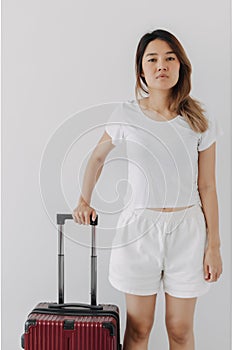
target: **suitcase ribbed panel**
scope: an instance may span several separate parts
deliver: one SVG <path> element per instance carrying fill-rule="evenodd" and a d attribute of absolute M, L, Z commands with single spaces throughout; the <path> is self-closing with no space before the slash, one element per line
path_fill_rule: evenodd
<path fill-rule="evenodd" d="M 28 332 L 25 333 L 25 350 L 117 350 L 117 329 L 116 318 L 109 316 L 63 316 L 53 315 L 31 314 L 28 320 L 36 320 L 36 324 L 29 327 Z M 114 325 L 115 329 L 115 334 L 110 336 L 110 330 L 103 327 L 103 323 L 110 323 Z M 74 320 L 74 329 L 64 329 L 64 320 Z"/>

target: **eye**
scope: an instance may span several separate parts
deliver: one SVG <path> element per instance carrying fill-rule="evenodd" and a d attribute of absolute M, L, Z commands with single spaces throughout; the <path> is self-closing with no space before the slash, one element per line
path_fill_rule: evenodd
<path fill-rule="evenodd" d="M 152 58 L 147 61 L 149 62 L 155 62 L 158 60 L 156 58 Z M 175 60 L 175 58 L 171 56 L 166 59 L 168 60 Z"/>

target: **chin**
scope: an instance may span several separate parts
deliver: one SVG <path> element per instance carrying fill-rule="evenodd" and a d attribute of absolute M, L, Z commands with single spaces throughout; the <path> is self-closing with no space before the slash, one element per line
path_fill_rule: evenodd
<path fill-rule="evenodd" d="M 151 87 L 151 89 L 158 90 L 170 90 L 173 88 L 173 84 L 172 87 L 170 84 L 168 85 L 163 84 L 165 85 L 160 84 L 162 85 L 158 85 L 154 87 Z"/>
<path fill-rule="evenodd" d="M 153 87 L 156 89 L 163 90 L 168 90 L 173 88 L 177 83 L 177 82 L 173 83 L 167 83 L 155 84 L 157 85 Z"/>

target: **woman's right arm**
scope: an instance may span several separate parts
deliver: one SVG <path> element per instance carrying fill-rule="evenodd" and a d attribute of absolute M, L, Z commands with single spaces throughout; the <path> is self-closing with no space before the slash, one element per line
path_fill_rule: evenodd
<path fill-rule="evenodd" d="M 82 190 L 77 206 L 74 210 L 72 214 L 73 218 L 76 223 L 90 225 L 90 216 L 91 214 L 93 221 L 96 217 L 96 213 L 95 209 L 90 206 L 91 198 L 92 193 L 95 186 L 102 171 L 104 164 L 106 158 L 110 151 L 116 146 L 112 144 L 111 139 L 106 130 L 97 144 L 89 159 L 85 170 L 82 188 Z"/>

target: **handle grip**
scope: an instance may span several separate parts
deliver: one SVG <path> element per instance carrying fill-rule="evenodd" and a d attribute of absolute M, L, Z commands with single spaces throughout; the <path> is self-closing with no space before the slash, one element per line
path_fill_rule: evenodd
<path fill-rule="evenodd" d="M 54 309 L 58 309 L 71 308 L 85 308 L 93 310 L 103 310 L 103 306 L 98 305 L 92 305 L 80 303 L 65 303 L 63 304 L 49 304 L 48 308 Z"/>

